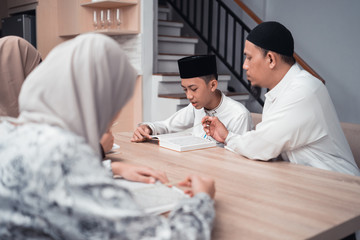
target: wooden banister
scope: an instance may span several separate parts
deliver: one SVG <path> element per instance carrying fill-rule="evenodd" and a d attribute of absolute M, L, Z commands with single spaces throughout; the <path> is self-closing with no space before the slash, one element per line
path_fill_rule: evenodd
<path fill-rule="evenodd" d="M 320 80 L 325 84 L 325 80 L 318 74 L 317 75 L 316 71 L 311 68 L 298 54 L 294 53 L 294 57 L 299 65 L 305 70 L 307 71 Z M 259 17 L 240 0 L 234 0 L 257 24 L 259 24 L 263 22 Z"/>
<path fill-rule="evenodd" d="M 251 17 L 257 24 L 259 24 L 263 22 L 251 9 L 249 9 L 242 1 L 238 0 L 233 0 Z"/>

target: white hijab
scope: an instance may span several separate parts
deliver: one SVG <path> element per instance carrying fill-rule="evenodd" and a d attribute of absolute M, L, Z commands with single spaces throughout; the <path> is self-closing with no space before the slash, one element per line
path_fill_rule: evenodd
<path fill-rule="evenodd" d="M 136 77 L 136 73 L 118 43 L 109 37 L 99 34 L 91 33 L 82 35 L 61 44 L 52 50 L 40 66 L 33 71 L 26 79 L 21 90 L 19 98 L 20 114 L 18 122 L 28 122 L 43 123 L 64 128 L 84 138 L 99 156 L 100 150 L 99 142 L 102 135 L 107 129 L 109 123 L 125 104 L 132 95 Z"/>

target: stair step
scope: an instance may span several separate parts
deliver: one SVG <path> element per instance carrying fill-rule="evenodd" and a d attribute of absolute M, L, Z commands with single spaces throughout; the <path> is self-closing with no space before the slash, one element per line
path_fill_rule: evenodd
<path fill-rule="evenodd" d="M 170 60 L 179 59 L 183 57 L 185 57 L 194 56 L 191 54 L 160 54 L 162 53 L 158 54 L 158 59 L 166 60 Z"/>
<path fill-rule="evenodd" d="M 166 94 L 164 95 L 171 94 L 184 94 L 183 89 L 181 86 L 181 79 L 178 73 L 176 74 L 178 75 L 172 74 L 166 75 L 162 74 L 158 74 L 153 76 L 153 79 L 158 82 L 158 88 L 157 93 L 160 94 Z M 217 88 L 221 91 L 225 92 L 227 91 L 228 83 L 231 79 L 231 75 L 219 75 L 218 80 L 218 86 Z"/>
<path fill-rule="evenodd" d="M 176 42 L 181 42 L 179 43 L 183 42 L 196 43 L 198 42 L 198 39 L 197 38 L 189 37 L 179 37 L 171 36 L 159 35 L 158 39 L 163 41 Z"/>
<path fill-rule="evenodd" d="M 179 74 L 180 73 L 156 73 L 158 74 L 153 74 L 159 82 L 176 82 L 180 83 L 181 81 Z M 231 80 L 231 76 L 229 75 L 218 75 L 218 81 L 229 81 Z"/>
<path fill-rule="evenodd" d="M 178 73 L 178 60 L 184 57 L 190 56 L 188 55 L 182 55 L 176 54 L 178 55 L 173 55 L 159 54 L 157 58 L 158 62 L 157 61 L 158 67 L 158 72 L 165 73 Z"/>
<path fill-rule="evenodd" d="M 181 83 L 180 81 L 178 82 L 163 82 L 159 83 L 158 92 L 158 94 L 179 94 L 184 92 L 182 86 L 181 88 Z M 228 83 L 228 81 L 218 81 L 218 86 L 217 88 L 221 91 L 227 91 Z"/>
<path fill-rule="evenodd" d="M 168 54 L 176 54 L 193 55 L 195 52 L 195 44 L 199 43 L 197 38 L 182 37 L 168 36 L 158 36 L 158 51 L 159 53 Z"/>
<path fill-rule="evenodd" d="M 158 10 L 158 20 L 169 20 L 170 16 L 170 10 L 169 8 L 159 7 Z"/>
<path fill-rule="evenodd" d="M 184 24 L 179 22 L 163 21 L 158 21 L 158 33 L 159 35 L 176 36 L 180 36 L 181 34 L 181 29 L 183 28 Z"/>
<path fill-rule="evenodd" d="M 183 27 L 185 25 L 181 22 L 171 21 L 159 20 L 158 23 L 158 25 L 167 26 L 179 27 Z"/>
<path fill-rule="evenodd" d="M 227 96 L 232 98 L 235 100 L 239 101 L 243 100 L 247 100 L 249 98 L 249 94 L 248 93 L 230 92 L 222 92 Z M 187 99 L 185 93 L 180 93 L 178 94 L 158 94 L 158 97 L 163 98 L 178 99 L 182 100 L 183 99 Z"/>

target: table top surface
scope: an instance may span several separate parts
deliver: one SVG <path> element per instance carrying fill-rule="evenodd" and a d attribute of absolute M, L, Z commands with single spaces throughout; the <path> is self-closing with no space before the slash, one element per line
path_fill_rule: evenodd
<path fill-rule="evenodd" d="M 166 172 L 170 181 L 180 181 L 189 174 L 197 174 L 211 177 L 215 179 L 216 187 L 215 203 L 216 217 L 211 239 L 338 239 L 346 236 L 360 229 L 360 178 L 348 175 L 280 161 L 276 162 L 266 162 L 247 159 L 226 149 L 217 147 L 185 152 L 178 152 L 159 147 L 156 142 L 135 143 L 129 142 L 133 133 L 114 133 L 115 141 L 120 147 L 115 154 L 108 155 L 109 158 L 126 162 L 145 165 Z"/>

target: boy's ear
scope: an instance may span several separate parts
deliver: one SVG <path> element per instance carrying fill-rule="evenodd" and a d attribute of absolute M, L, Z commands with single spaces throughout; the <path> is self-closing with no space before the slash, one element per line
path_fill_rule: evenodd
<path fill-rule="evenodd" d="M 218 83 L 219 82 L 215 79 L 214 79 L 209 82 L 212 93 L 213 92 L 217 89 Z"/>

